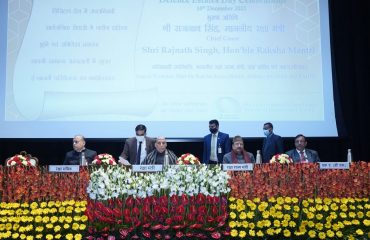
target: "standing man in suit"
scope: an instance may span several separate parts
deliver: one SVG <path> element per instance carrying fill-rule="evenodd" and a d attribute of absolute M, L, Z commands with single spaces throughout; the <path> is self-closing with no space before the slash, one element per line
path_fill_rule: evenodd
<path fill-rule="evenodd" d="M 307 143 L 305 135 L 299 134 L 295 137 L 295 142 L 294 142 L 296 149 L 293 149 L 285 153 L 287 154 L 293 159 L 294 163 L 313 163 L 320 162 L 320 160 L 317 151 L 309 149 L 306 148 Z"/>
<path fill-rule="evenodd" d="M 147 155 L 147 154 L 153 150 L 154 150 L 154 146 L 155 140 L 152 138 L 147 137 L 146 134 L 147 129 L 145 125 L 141 124 L 140 124 L 135 127 L 136 136 L 128 139 L 126 140 L 123 151 L 120 156 L 119 159 L 119 163 L 126 165 L 137 165 L 141 164 Z"/>
<path fill-rule="evenodd" d="M 265 134 L 266 138 L 263 139 L 262 156 L 262 162 L 265 163 L 269 163 L 270 159 L 276 154 L 283 153 L 284 151 L 283 146 L 283 142 L 282 138 L 278 135 L 274 134 L 273 130 L 273 126 L 272 123 L 268 122 L 263 125 L 264 136 Z"/>
<path fill-rule="evenodd" d="M 65 165 L 88 165 L 92 163 L 98 152 L 85 148 L 86 141 L 83 135 L 75 135 L 73 139 L 73 150 L 66 153 L 65 159 L 63 163 Z"/>
<path fill-rule="evenodd" d="M 230 142 L 229 135 L 225 133 L 219 132 L 219 124 L 218 120 L 209 120 L 209 130 L 212 134 L 209 134 L 204 137 L 203 156 L 202 163 L 209 164 L 215 164 L 222 163 L 224 155 L 229 152 L 231 151 L 231 146 Z"/>

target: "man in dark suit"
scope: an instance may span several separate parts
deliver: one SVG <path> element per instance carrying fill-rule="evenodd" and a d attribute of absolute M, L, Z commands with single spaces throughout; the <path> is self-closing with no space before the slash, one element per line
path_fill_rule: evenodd
<path fill-rule="evenodd" d="M 262 162 L 265 163 L 269 163 L 270 159 L 276 154 L 285 152 L 284 151 L 283 146 L 283 142 L 282 138 L 278 135 L 274 134 L 273 130 L 273 126 L 272 123 L 268 122 L 263 125 L 263 130 L 266 137 L 263 141 L 262 154 Z"/>
<path fill-rule="evenodd" d="M 153 150 L 154 150 L 155 139 L 147 137 L 146 134 L 147 129 L 145 125 L 140 124 L 135 127 L 136 136 L 131 138 L 127 139 L 124 146 L 123 152 L 121 153 L 119 163 L 126 165 L 137 165 L 141 164 L 147 155 L 149 153 Z"/>
<path fill-rule="evenodd" d="M 224 155 L 229 152 L 231 151 L 231 146 L 230 142 L 229 135 L 225 133 L 219 132 L 219 122 L 216 120 L 210 120 L 209 123 L 209 130 L 212 134 L 209 134 L 204 137 L 203 156 L 202 163 L 209 164 L 215 164 L 222 163 Z"/>
<path fill-rule="evenodd" d="M 295 145 L 296 149 L 293 149 L 285 153 L 287 154 L 293 159 L 294 163 L 313 163 L 320 162 L 320 160 L 317 151 L 309 149 L 306 148 L 307 143 L 306 138 L 304 135 L 300 134 L 295 137 Z"/>
<path fill-rule="evenodd" d="M 86 142 L 84 136 L 80 135 L 76 135 L 73 139 L 73 150 L 66 153 L 65 159 L 63 164 L 66 165 L 87 165 L 92 163 L 97 154 L 96 151 L 91 150 L 86 148 L 85 147 Z"/>

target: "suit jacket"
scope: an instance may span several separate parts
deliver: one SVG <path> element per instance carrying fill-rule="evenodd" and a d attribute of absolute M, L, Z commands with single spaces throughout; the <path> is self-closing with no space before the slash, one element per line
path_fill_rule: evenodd
<path fill-rule="evenodd" d="M 229 137 L 229 135 L 225 133 L 219 132 L 218 133 L 217 143 L 217 147 L 216 151 L 217 155 L 218 163 L 222 163 L 223 162 L 223 158 L 225 154 L 231 151 L 231 145 Z M 211 149 L 211 142 L 212 134 L 209 134 L 204 137 L 203 156 L 202 163 L 208 164 L 210 159 Z M 221 147 L 221 153 L 217 152 L 219 147 Z"/>
<path fill-rule="evenodd" d="M 131 165 L 132 164 L 136 164 L 137 146 L 137 141 L 135 137 L 134 137 L 126 140 L 123 151 L 120 156 L 129 161 Z M 145 149 L 147 154 L 151 152 L 154 148 L 155 139 L 147 137 L 145 137 L 146 145 L 146 149 Z"/>
<path fill-rule="evenodd" d="M 91 164 L 94 159 L 97 155 L 97 152 L 86 148 L 81 152 L 78 152 L 74 150 L 70 151 L 66 153 L 65 159 L 63 163 L 65 165 L 80 165 L 81 157 L 83 151 L 85 155 L 85 158 L 89 165 Z"/>
<path fill-rule="evenodd" d="M 273 133 L 269 136 L 264 138 L 263 142 L 262 153 L 262 162 L 265 163 L 269 163 L 270 159 L 276 154 L 285 152 L 284 151 L 283 146 L 283 141 L 281 137 Z"/>
<path fill-rule="evenodd" d="M 305 151 L 306 156 L 308 157 L 305 159 L 309 161 L 307 162 L 313 163 L 320 162 L 320 160 L 317 151 L 309 149 L 306 148 Z M 296 149 L 292 149 L 285 153 L 287 154 L 293 159 L 294 163 L 299 163 L 300 161 L 300 154 L 298 153 Z"/>

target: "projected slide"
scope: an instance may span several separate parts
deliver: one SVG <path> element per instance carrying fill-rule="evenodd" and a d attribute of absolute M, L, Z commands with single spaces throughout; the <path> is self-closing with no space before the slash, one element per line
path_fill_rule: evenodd
<path fill-rule="evenodd" d="M 192 132 L 193 124 L 202 123 L 201 130 L 208 120 L 215 118 L 227 126 L 228 132 L 237 134 L 242 123 L 245 129 L 249 123 L 254 128 L 246 131 L 245 135 L 260 136 L 261 124 L 266 121 L 278 122 L 287 135 L 294 135 L 289 126 L 303 127 L 306 135 L 321 135 L 312 131 L 319 125 L 329 129 L 324 135 L 337 135 L 333 105 L 330 51 L 328 34 L 327 3 L 312 1 L 259 0 L 255 1 L 229 0 L 207 1 L 199 0 L 103 1 L 77 1 L 35 0 L 31 1 L 14 1 L 8 5 L 6 67 L 4 123 L 35 123 L 36 128 L 45 123 L 55 126 L 69 126 L 74 131 L 86 123 L 94 129 L 94 123 L 119 124 L 144 122 L 156 126 L 165 123 L 189 128 L 178 133 L 166 132 L 160 135 L 188 137 L 198 137 L 200 132 Z M 94 137 L 116 137 L 99 133 L 91 129 Z"/>

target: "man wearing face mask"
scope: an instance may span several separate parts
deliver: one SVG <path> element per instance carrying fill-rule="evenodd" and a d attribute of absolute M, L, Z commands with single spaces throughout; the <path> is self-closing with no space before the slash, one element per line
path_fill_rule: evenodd
<path fill-rule="evenodd" d="M 136 136 L 128 139 L 126 140 L 123 151 L 120 156 L 119 159 L 119 163 L 126 165 L 137 165 L 141 164 L 149 152 L 151 152 L 154 148 L 154 146 L 155 140 L 146 136 L 146 130 L 147 130 L 145 125 L 140 124 L 135 127 Z"/>
<path fill-rule="evenodd" d="M 304 135 L 300 134 L 295 137 L 295 142 L 294 142 L 296 149 L 293 149 L 285 153 L 287 154 L 293 159 L 294 163 L 313 163 L 320 162 L 320 160 L 317 151 L 311 149 L 307 149 L 306 147 L 307 143 L 306 138 Z"/>
<path fill-rule="evenodd" d="M 283 153 L 284 151 L 283 146 L 283 142 L 282 138 L 278 135 L 274 134 L 273 130 L 273 126 L 272 123 L 268 122 L 263 125 L 263 131 L 265 136 L 266 136 L 263 141 L 262 154 L 262 162 L 265 163 L 269 163 L 270 159 L 276 154 Z"/>
<path fill-rule="evenodd" d="M 202 163 L 209 164 L 215 164 L 222 163 L 224 155 L 229 152 L 231 151 L 231 146 L 229 136 L 228 134 L 220 132 L 219 129 L 219 124 L 218 120 L 209 120 L 209 130 L 212 134 L 209 134 L 204 137 L 203 156 Z"/>
<path fill-rule="evenodd" d="M 251 163 L 255 163 L 255 159 L 253 154 L 244 150 L 244 143 L 242 137 L 240 136 L 236 136 L 233 138 L 232 151 L 224 155 L 223 159 L 223 163 L 226 164 L 236 164 Z"/>

